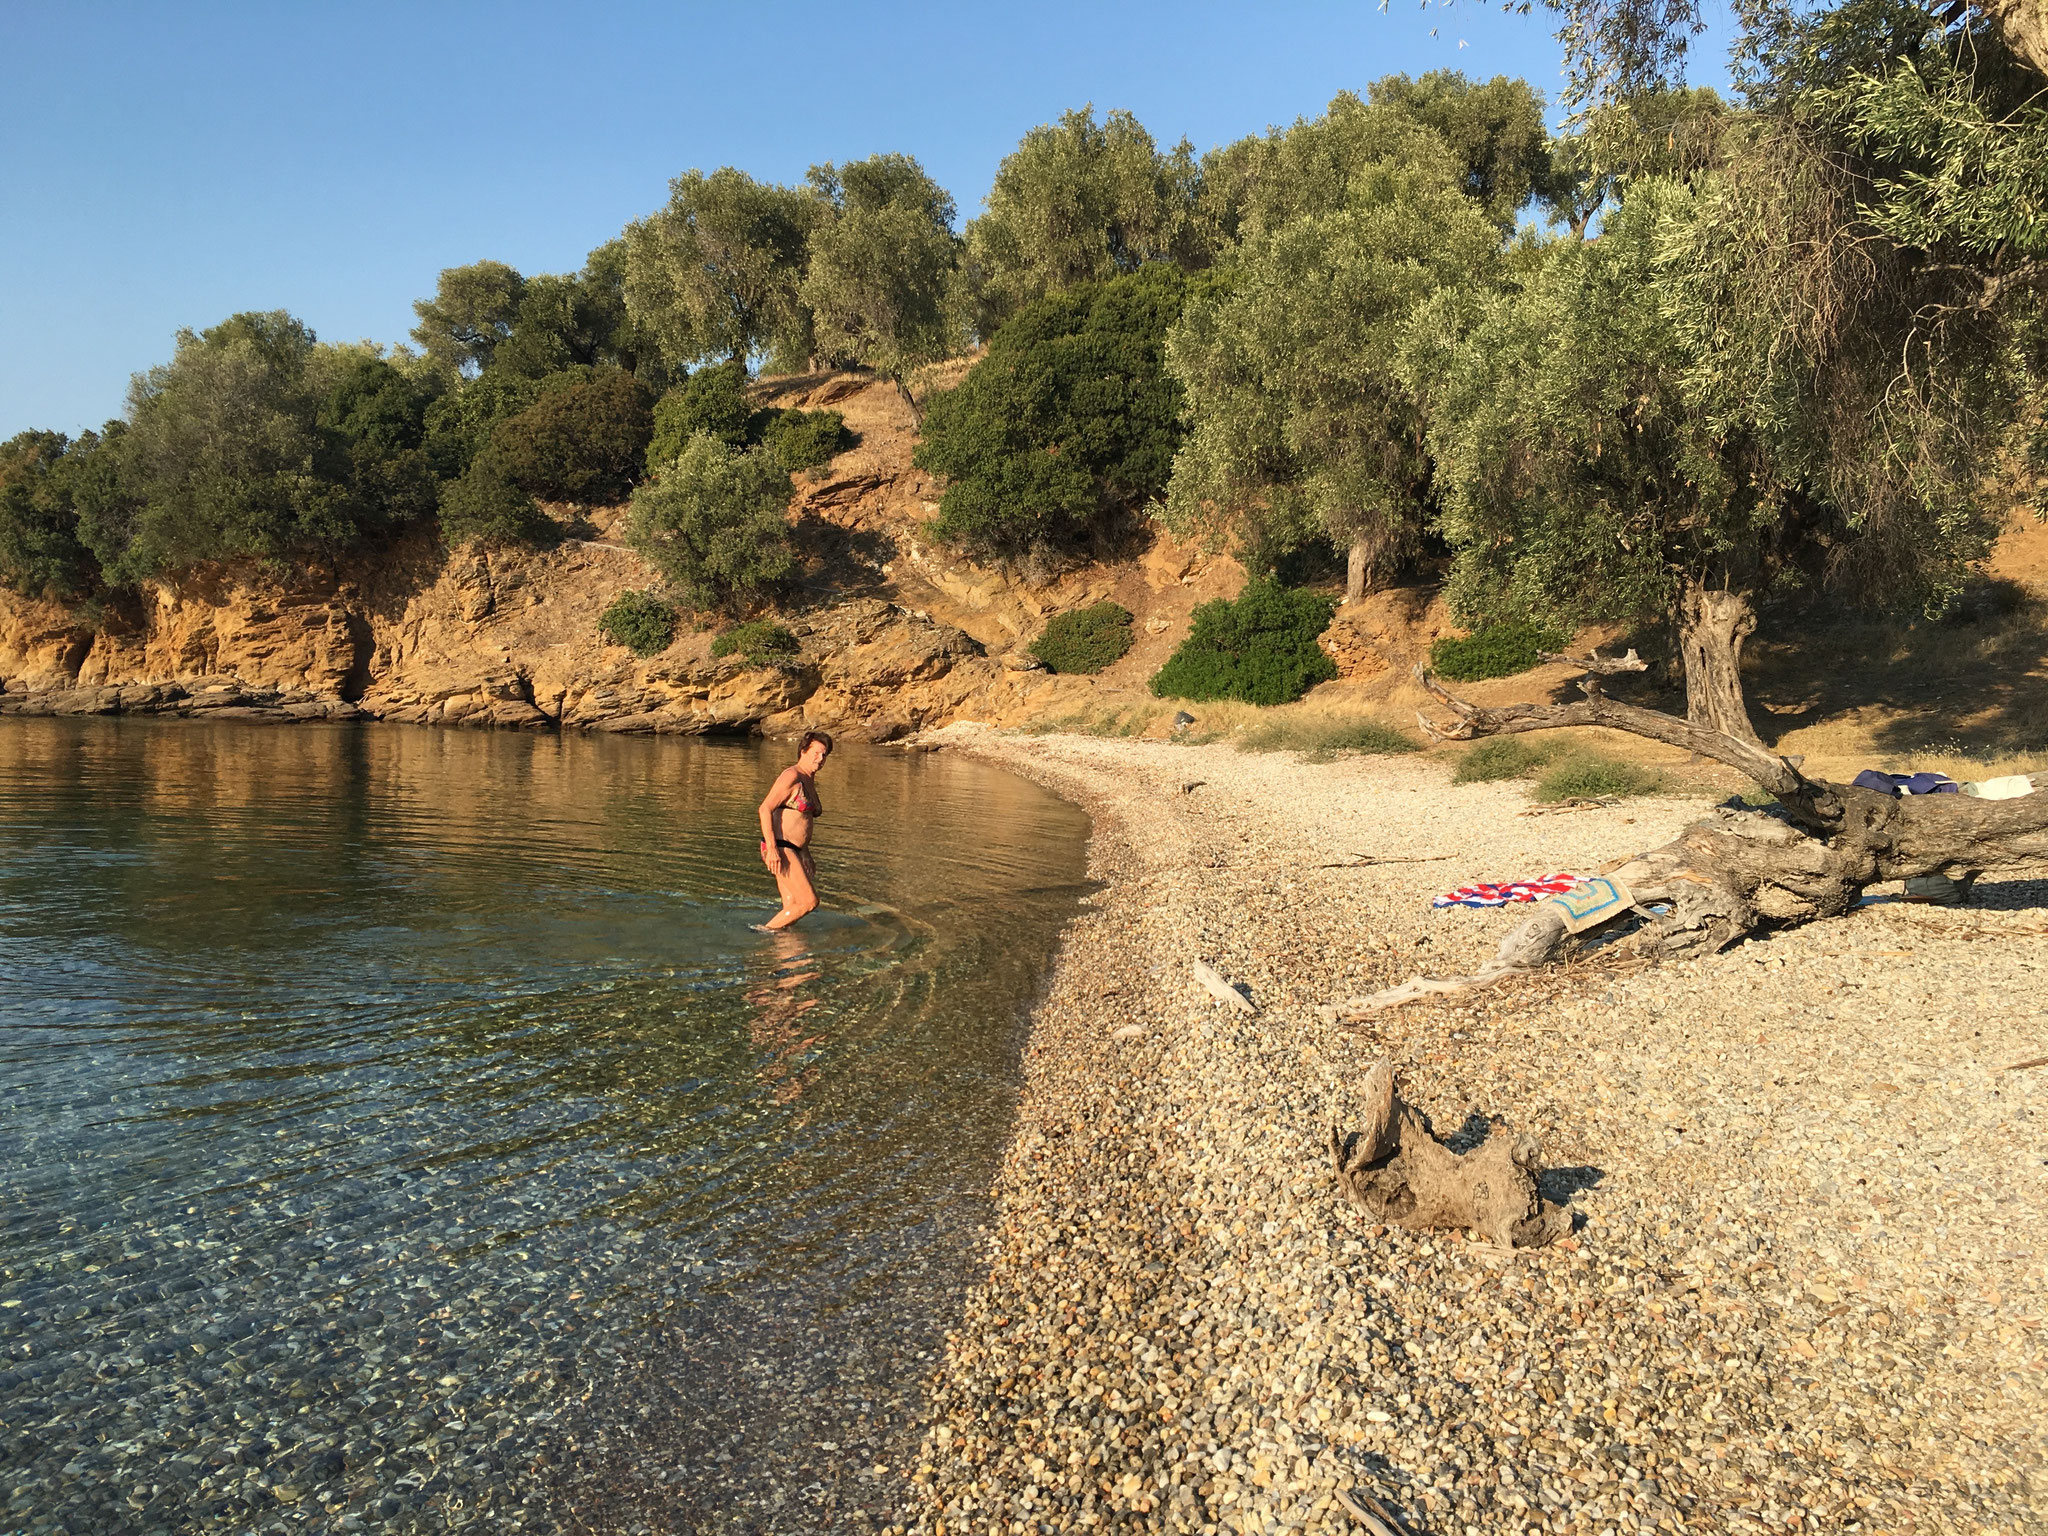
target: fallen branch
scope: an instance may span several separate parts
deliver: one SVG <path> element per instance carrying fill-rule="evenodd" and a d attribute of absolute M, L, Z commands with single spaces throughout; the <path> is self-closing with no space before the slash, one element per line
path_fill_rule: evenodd
<path fill-rule="evenodd" d="M 1525 1248 L 1544 1245 L 1571 1230 L 1570 1211 L 1541 1197 L 1534 1175 L 1540 1170 L 1540 1150 L 1533 1137 L 1494 1134 L 1471 1153 L 1457 1154 L 1437 1140 L 1427 1118 L 1395 1096 L 1391 1061 L 1383 1058 L 1370 1069 L 1363 1085 L 1365 1124 L 1347 1136 L 1333 1122 L 1330 1133 L 1332 1167 L 1339 1186 L 1355 1206 L 1375 1219 L 1419 1230 L 1450 1229 L 1475 1230 L 1500 1247 Z"/>
<path fill-rule="evenodd" d="M 2048 1066 L 2048 1055 L 2011 1064 L 2000 1070 L 2011 1072 L 2044 1066 Z"/>
<path fill-rule="evenodd" d="M 1362 854 L 1353 854 L 1353 862 L 1333 862 L 1316 865 L 1317 869 L 1363 868 L 1380 865 L 1411 864 L 1448 861 L 1451 856 L 1391 857 L 1379 857 Z"/>
<path fill-rule="evenodd" d="M 1550 804 L 1534 805 L 1516 814 L 1521 817 L 1538 816 L 1612 807 L 1619 804 L 1621 796 L 1575 796 Z"/>
<path fill-rule="evenodd" d="M 1537 652 L 1540 662 L 1567 664 L 1596 675 L 1612 675 L 1647 671 L 1647 663 L 1641 660 L 1633 647 L 1621 658 L 1602 658 L 1595 646 L 1586 657 L 1574 657 L 1563 653 Z"/>

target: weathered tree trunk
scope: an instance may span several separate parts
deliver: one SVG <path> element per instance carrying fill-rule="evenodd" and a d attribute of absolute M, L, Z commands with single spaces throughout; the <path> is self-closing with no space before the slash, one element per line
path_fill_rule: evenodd
<path fill-rule="evenodd" d="M 1363 597 L 1373 573 L 1375 551 L 1374 540 L 1368 535 L 1362 533 L 1354 536 L 1347 553 L 1346 603 L 1358 603 Z"/>
<path fill-rule="evenodd" d="M 1741 652 L 1746 639 L 1756 628 L 1756 615 L 1747 597 L 1740 593 L 1694 587 L 1686 591 L 1681 608 L 1680 646 L 1685 676 L 1688 718 L 1693 724 L 1762 746 L 1747 713 L 1740 677 Z"/>
<path fill-rule="evenodd" d="M 892 381 L 896 390 L 910 412 L 914 426 L 921 428 L 924 411 L 914 396 L 907 382 L 902 376 L 892 376 Z"/>
<path fill-rule="evenodd" d="M 2015 56 L 2037 72 L 2048 75 L 2048 0 L 1983 0 L 1982 9 L 1992 20 L 2002 39 Z"/>
<path fill-rule="evenodd" d="M 1595 676 L 1580 681 L 1585 702 L 1559 705 L 1515 704 L 1487 710 L 1453 696 L 1418 667 L 1417 678 L 1456 718 L 1446 726 L 1419 715 L 1424 732 L 1440 742 L 1593 724 L 1676 745 L 1739 769 L 1779 800 L 1774 810 L 1720 809 L 1673 840 L 1605 872 L 1631 898 L 1631 905 L 1580 939 L 1622 922 L 1641 923 L 1627 942 L 1642 950 L 1673 957 L 1711 953 L 1760 928 L 1792 925 L 1849 912 L 1871 884 L 1942 874 L 1967 889 L 1984 871 L 2048 862 L 2048 773 L 2034 778 L 2034 794 L 1993 801 L 1956 794 L 1897 798 L 1860 787 L 1806 779 L 1794 764 L 1765 750 L 1756 740 L 1605 698 Z M 1554 960 L 1572 937 L 1560 907 L 1540 902 L 1535 913 L 1502 941 L 1492 962 L 1471 976 L 1417 979 L 1380 993 L 1326 1006 L 1327 1017 L 1359 1017 L 1427 996 L 1496 982 Z M 1590 671 L 1627 670 L 1624 663 L 1569 657 Z"/>
<path fill-rule="evenodd" d="M 1374 1219 L 1417 1229 L 1477 1230 L 1501 1247 L 1538 1247 L 1571 1230 L 1570 1212 L 1540 1197 L 1535 1178 L 1541 1167 L 1540 1150 L 1532 1137 L 1492 1135 L 1476 1150 L 1460 1156 L 1436 1140 L 1427 1119 L 1395 1096 L 1391 1061 L 1383 1058 L 1369 1071 L 1362 1087 L 1366 1123 L 1348 1136 L 1333 1123 L 1330 1138 L 1333 1173 L 1347 1198 Z"/>

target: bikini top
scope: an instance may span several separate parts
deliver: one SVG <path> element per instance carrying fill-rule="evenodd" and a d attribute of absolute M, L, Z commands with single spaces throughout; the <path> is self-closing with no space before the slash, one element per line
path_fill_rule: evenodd
<path fill-rule="evenodd" d="M 815 818 L 823 814 L 809 800 L 800 779 L 794 788 L 790 799 L 786 801 L 784 808 Z"/>

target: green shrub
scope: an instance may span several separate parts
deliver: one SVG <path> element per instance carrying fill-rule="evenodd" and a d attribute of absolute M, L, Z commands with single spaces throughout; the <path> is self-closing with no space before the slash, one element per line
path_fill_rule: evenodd
<path fill-rule="evenodd" d="M 1071 546 L 1106 512 L 1130 512 L 1163 494 L 1181 438 L 1181 390 L 1164 369 L 1165 335 L 1180 314 L 1192 281 L 1170 265 L 1154 264 L 1104 283 L 1084 283 L 1026 305 L 993 336 L 987 353 L 960 385 L 931 399 L 913 462 L 947 480 L 932 536 L 982 555 L 1014 558 L 1040 544 Z"/>
<path fill-rule="evenodd" d="M 1104 601 L 1086 608 L 1053 616 L 1029 652 L 1055 673 L 1096 674 L 1125 655 L 1133 644 L 1132 613 L 1117 603 Z"/>
<path fill-rule="evenodd" d="M 711 653 L 715 658 L 739 653 L 749 667 L 762 667 L 793 657 L 798 653 L 798 641 L 790 630 L 770 620 L 760 619 L 738 624 L 718 636 L 713 642 Z"/>
<path fill-rule="evenodd" d="M 82 597 L 97 584 L 100 570 L 81 538 L 78 502 L 83 463 L 98 447 L 99 439 L 88 432 L 76 443 L 60 433 L 30 430 L 0 444 L 0 584 L 26 596 L 47 596 L 61 600 Z"/>
<path fill-rule="evenodd" d="M 543 391 L 540 382 L 489 368 L 477 378 L 460 384 L 431 403 L 424 412 L 426 453 L 435 473 L 443 479 L 459 478 L 491 441 L 496 428 L 537 401 Z"/>
<path fill-rule="evenodd" d="M 1560 631 L 1531 623 L 1515 622 L 1484 627 L 1465 639 L 1441 638 L 1431 646 L 1431 667 L 1439 674 L 1454 681 L 1469 682 L 1508 676 L 1527 671 L 1538 664 L 1538 651 L 1560 651 L 1569 638 Z"/>
<path fill-rule="evenodd" d="M 736 359 L 718 365 L 701 368 L 662 397 L 653 410 L 651 439 L 647 446 L 647 470 L 655 474 L 679 457 L 693 436 L 708 435 L 736 448 L 746 444 L 752 409 L 746 397 L 747 371 L 744 362 Z"/>
<path fill-rule="evenodd" d="M 660 653 L 672 643 L 677 623 L 677 612 L 672 604 L 649 593 L 629 589 L 620 593 L 598 618 L 597 627 L 601 635 L 611 643 L 625 647 L 644 659 Z"/>
<path fill-rule="evenodd" d="M 1315 642 L 1335 613 L 1332 602 L 1314 593 L 1285 587 L 1268 578 L 1249 581 L 1235 601 L 1215 600 L 1195 609 L 1191 633 L 1149 684 L 1153 695 L 1199 701 L 1233 699 L 1264 705 L 1284 703 L 1300 697 L 1311 685 L 1337 677 L 1337 667 Z"/>
<path fill-rule="evenodd" d="M 1492 737 L 1465 752 L 1453 774 L 1453 783 L 1489 782 L 1526 776 L 1550 760 L 1555 752 L 1550 746 L 1530 743 L 1520 737 Z"/>
<path fill-rule="evenodd" d="M 494 427 L 490 442 L 505 476 L 530 494 L 551 500 L 591 504 L 612 503 L 628 494 L 644 461 L 653 428 L 651 411 L 643 389 L 630 373 L 608 368 L 587 381 L 544 392 L 533 404 Z"/>
<path fill-rule="evenodd" d="M 835 411 L 807 411 L 790 409 L 759 411 L 750 424 L 750 432 L 790 473 L 820 467 L 853 444 L 853 435 L 846 429 L 842 415 Z"/>
<path fill-rule="evenodd" d="M 731 605 L 770 588 L 793 572 L 796 561 L 784 515 L 794 491 L 787 471 L 765 452 L 741 450 L 707 433 L 690 438 L 677 459 L 634 492 L 625 539 L 698 604 L 707 607 Z"/>
<path fill-rule="evenodd" d="M 1558 761 L 1543 774 L 1535 787 L 1535 798 L 1540 801 L 1552 802 L 1581 797 L 1631 796 L 1655 793 L 1663 787 L 1663 776 L 1653 769 L 1593 754 L 1575 754 Z"/>
<path fill-rule="evenodd" d="M 475 542 L 549 547 L 561 541 L 561 529 L 540 510 L 533 497 L 506 476 L 491 452 L 479 456 L 460 478 L 442 487 L 438 516 L 443 538 L 451 548 Z"/>
<path fill-rule="evenodd" d="M 1345 718 L 1283 717 L 1263 721 L 1238 736 L 1235 743 L 1243 750 L 1258 752 L 1295 750 L 1323 760 L 1339 750 L 1375 755 L 1404 753 L 1419 750 L 1418 743 L 1400 731 L 1369 716 Z"/>

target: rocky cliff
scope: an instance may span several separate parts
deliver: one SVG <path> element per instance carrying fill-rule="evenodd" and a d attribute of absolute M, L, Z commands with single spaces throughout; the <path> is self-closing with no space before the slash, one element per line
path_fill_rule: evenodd
<path fill-rule="evenodd" d="M 322 568 L 279 573 L 254 564 L 209 568 L 146 584 L 140 592 L 90 611 L 0 593 L 0 713 L 171 713 L 282 720 L 369 717 L 410 722 L 675 733 L 819 726 L 882 738 L 958 718 L 1017 721 L 1092 692 L 1095 682 L 1038 671 L 1021 649 L 1051 613 L 1113 595 L 1141 614 L 1141 647 L 1120 669 L 1155 669 L 1199 599 L 1233 592 L 1243 576 L 1234 563 L 1163 544 L 1130 561 L 1036 581 L 946 558 L 919 541 L 938 491 L 909 461 L 915 428 L 894 389 L 856 374 L 772 382 L 764 393 L 777 404 L 842 410 L 859 443 L 800 485 L 790 516 L 805 560 L 802 585 L 782 615 L 802 646 L 790 663 L 764 668 L 710 655 L 712 632 L 686 629 L 666 651 L 645 661 L 599 637 L 597 617 L 621 590 L 657 585 L 655 572 L 613 537 L 622 508 L 556 509 L 568 535 L 554 550 L 445 549 L 427 532 Z"/>

